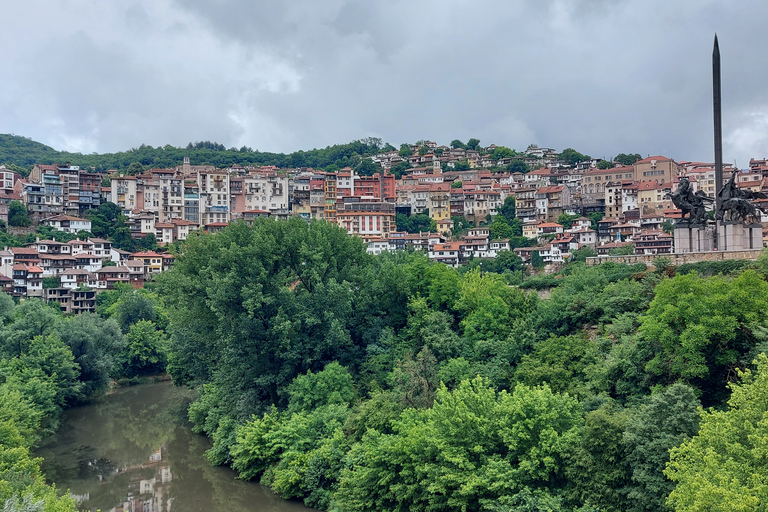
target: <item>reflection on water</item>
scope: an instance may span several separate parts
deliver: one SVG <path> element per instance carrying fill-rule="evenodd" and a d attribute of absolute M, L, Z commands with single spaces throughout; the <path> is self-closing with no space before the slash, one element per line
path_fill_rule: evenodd
<path fill-rule="evenodd" d="M 306 512 L 310 510 L 299 503 L 284 501 L 257 484 L 236 480 L 234 472 L 226 468 L 211 467 L 204 457 L 204 452 L 210 445 L 210 440 L 192 433 L 186 417 L 186 408 L 195 395 L 191 391 L 165 383 L 122 389 L 94 404 L 66 411 L 58 434 L 45 440 L 35 455 L 44 458 L 43 469 L 49 481 L 64 489 L 68 488 L 82 510 L 123 512 L 210 511 L 230 511 L 261 510 L 279 512 Z"/>

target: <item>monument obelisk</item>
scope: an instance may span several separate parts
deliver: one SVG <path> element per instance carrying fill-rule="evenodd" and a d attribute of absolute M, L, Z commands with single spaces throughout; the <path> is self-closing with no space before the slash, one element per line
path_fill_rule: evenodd
<path fill-rule="evenodd" d="M 721 199 L 719 193 L 722 188 L 723 184 L 722 147 L 721 99 L 720 59 L 720 54 L 717 35 L 715 35 L 712 60 L 713 74 L 713 100 L 714 122 L 714 145 L 715 169 L 716 211 L 721 211 Z"/>

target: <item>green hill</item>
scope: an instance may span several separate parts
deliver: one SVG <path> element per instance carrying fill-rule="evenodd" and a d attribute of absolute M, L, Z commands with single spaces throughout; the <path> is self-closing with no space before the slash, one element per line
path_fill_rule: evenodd
<path fill-rule="evenodd" d="M 0 164 L 19 166 L 29 170 L 33 164 L 67 163 L 100 172 L 112 169 L 125 170 L 131 163 L 138 162 L 146 168 L 166 168 L 181 165 L 187 155 L 193 165 L 212 165 L 218 167 L 226 167 L 234 165 L 273 165 L 279 167 L 309 167 L 331 170 L 348 166 L 357 168 L 363 157 L 370 156 L 382 150 L 385 146 L 380 139 L 368 138 L 344 144 L 286 154 L 255 151 L 247 147 L 226 149 L 223 145 L 208 141 L 190 143 L 184 148 L 168 145 L 155 147 L 144 145 L 123 152 L 87 155 L 60 151 L 25 137 L 9 134 L 0 134 Z"/>

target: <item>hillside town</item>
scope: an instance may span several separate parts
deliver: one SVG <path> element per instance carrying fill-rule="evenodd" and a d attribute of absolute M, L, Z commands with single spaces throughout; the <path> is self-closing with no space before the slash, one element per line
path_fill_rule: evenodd
<path fill-rule="evenodd" d="M 592 159 L 569 163 L 556 150 L 532 145 L 523 153 L 510 156 L 496 146 L 472 149 L 439 145 L 426 141 L 403 150 L 380 153 L 364 161 L 376 170 L 366 176 L 349 167 L 331 172 L 307 168 L 293 168 L 192 165 L 188 158 L 176 168 L 148 169 L 131 176 L 121 172 L 95 173 L 70 165 L 34 165 L 27 177 L 0 166 L 0 220 L 8 224 L 9 203 L 16 200 L 24 204 L 32 223 L 67 233 L 90 233 L 89 211 L 111 201 L 121 209 L 134 240 L 153 236 L 159 249 L 132 253 L 115 248 L 110 240 L 92 237 L 67 242 L 38 239 L 25 247 L 6 247 L 0 254 L 0 287 L 14 297 L 39 297 L 59 303 L 64 312 L 94 311 L 97 291 L 114 288 L 119 282 L 137 287 L 172 265 L 173 256 L 164 249 L 195 231 L 215 232 L 238 220 L 250 224 L 258 217 L 324 219 L 365 240 L 370 254 L 414 248 L 425 252 L 430 259 L 458 268 L 472 260 L 495 258 L 504 251 L 513 251 L 525 263 L 536 261 L 550 269 L 566 263 L 574 252 L 586 247 L 595 255 L 626 254 L 656 255 L 673 253 L 672 224 L 680 215 L 669 198 L 684 176 L 695 190 L 715 197 L 714 163 L 680 161 L 664 156 L 648 156 L 629 165 Z M 752 159 L 748 169 L 738 171 L 738 187 L 756 192 L 768 189 L 768 161 Z M 516 224 L 515 240 L 497 235 L 495 220 L 505 205 L 511 206 Z M 425 229 L 398 230 L 399 220 L 419 217 L 426 222 Z M 57 278 L 56 286 L 42 286 L 45 278 Z M 515 162 L 527 172 L 511 171 Z"/>

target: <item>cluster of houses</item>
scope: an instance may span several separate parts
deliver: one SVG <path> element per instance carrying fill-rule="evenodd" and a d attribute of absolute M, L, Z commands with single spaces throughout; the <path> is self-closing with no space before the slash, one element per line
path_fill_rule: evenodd
<path fill-rule="evenodd" d="M 413 154 L 404 158 L 397 150 L 372 156 L 381 171 L 367 177 L 347 168 L 330 173 L 309 168 L 281 169 L 272 166 L 219 168 L 190 164 L 188 157 L 180 166 L 169 169 L 150 169 L 131 177 L 110 170 L 108 187 L 102 186 L 104 175 L 67 165 L 35 165 L 26 179 L 0 166 L 0 219 L 7 215 L 8 203 L 15 198 L 25 203 L 34 221 L 68 232 L 90 231 L 85 212 L 105 202 L 114 202 L 127 217 L 132 237 L 139 238 L 154 234 L 160 246 L 184 239 L 194 230 L 214 232 L 239 219 L 251 224 L 258 217 L 321 219 L 338 224 L 350 234 L 367 240 L 369 252 L 378 253 L 412 245 L 425 251 L 432 259 L 459 266 L 472 257 L 492 258 L 502 250 L 510 250 L 508 241 L 491 239 L 482 226 L 489 224 L 508 197 L 515 197 L 516 217 L 523 222 L 523 236 L 537 240 L 539 246 L 516 250 L 525 261 L 534 250 L 548 263 L 562 263 L 572 251 L 588 245 L 600 253 L 632 247 L 637 254 L 662 254 L 672 252 L 672 238 L 661 229 L 665 222 L 680 216 L 667 196 L 675 190 L 681 177 L 686 175 L 694 191 L 701 190 L 711 197 L 715 195 L 714 163 L 681 162 L 662 156 L 650 156 L 627 166 L 591 160 L 571 165 L 559 159 L 555 149 L 532 146 L 522 155 L 494 158 L 496 147 L 462 149 L 426 142 L 412 146 Z M 768 162 L 752 159 L 749 168 L 738 173 L 738 186 L 753 191 L 768 190 Z M 396 215 L 426 215 L 435 222 L 437 232 L 413 235 L 397 231 Z M 459 240 L 452 240 L 454 219 L 459 217 L 475 223 L 476 228 Z M 68 268 L 96 273 L 93 263 L 82 264 L 72 252 L 66 254 Z M 518 159 L 535 170 L 524 173 L 499 170 Z M 405 161 L 409 167 L 398 179 L 389 169 Z M 556 222 L 564 213 L 576 219 L 568 229 Z M 63 267 L 42 260 L 35 266 L 46 272 Z M 595 211 L 605 215 L 596 225 L 587 219 Z M 89 283 L 104 283 L 96 278 Z"/>
<path fill-rule="evenodd" d="M 147 251 L 131 253 L 114 248 L 109 240 L 94 238 L 83 240 L 74 240 L 67 242 L 52 240 L 39 240 L 25 247 L 7 247 L 0 251 L 0 289 L 9 295 L 20 298 L 37 297 L 49 302 L 56 301 L 63 312 L 95 312 L 96 294 L 100 291 L 113 289 L 120 282 L 140 289 L 146 280 L 151 279 L 153 275 L 168 269 L 173 264 L 173 258 L 170 254 Z"/>

